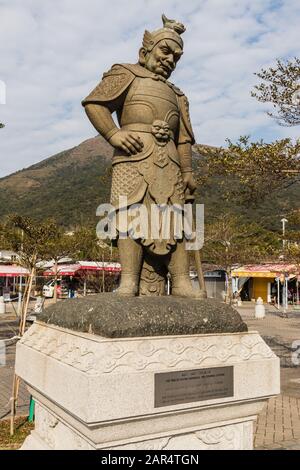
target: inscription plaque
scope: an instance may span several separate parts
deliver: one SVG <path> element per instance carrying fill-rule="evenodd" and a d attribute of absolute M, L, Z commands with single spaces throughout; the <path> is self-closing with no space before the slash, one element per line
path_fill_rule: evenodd
<path fill-rule="evenodd" d="M 227 366 L 225 367 L 219 367 L 198 369 L 155 374 L 155 407 L 160 407 L 193 402 L 220 398 L 233 397 L 233 366 Z"/>

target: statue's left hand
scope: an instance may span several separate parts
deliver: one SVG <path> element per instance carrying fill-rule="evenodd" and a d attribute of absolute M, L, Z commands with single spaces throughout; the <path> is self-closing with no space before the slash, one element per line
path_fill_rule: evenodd
<path fill-rule="evenodd" d="M 197 187 L 197 185 L 194 178 L 193 173 L 194 172 L 190 171 L 182 174 L 183 180 L 185 186 L 185 190 L 187 190 L 188 189 L 190 194 L 193 194 L 195 191 Z"/>

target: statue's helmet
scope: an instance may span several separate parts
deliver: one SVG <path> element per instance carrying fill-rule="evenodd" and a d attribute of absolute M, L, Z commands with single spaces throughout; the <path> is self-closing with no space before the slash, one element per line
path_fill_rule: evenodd
<path fill-rule="evenodd" d="M 183 48 L 183 41 L 181 36 L 185 31 L 186 29 L 184 25 L 175 20 L 169 20 L 163 13 L 162 18 L 163 24 L 163 28 L 150 32 L 146 30 L 144 34 L 143 41 L 143 46 L 147 52 L 151 52 L 151 51 L 161 40 L 166 39 L 170 39 L 174 41 L 179 45 L 182 50 Z"/>

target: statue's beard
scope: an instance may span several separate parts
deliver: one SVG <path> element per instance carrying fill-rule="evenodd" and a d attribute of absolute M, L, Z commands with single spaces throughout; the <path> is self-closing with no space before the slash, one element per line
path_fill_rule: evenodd
<path fill-rule="evenodd" d="M 169 78 L 174 70 L 169 67 L 169 66 L 159 61 L 157 63 L 152 65 L 146 62 L 144 65 L 145 68 L 152 72 L 165 78 Z"/>
<path fill-rule="evenodd" d="M 171 75 L 173 71 L 174 70 L 167 65 L 162 63 L 160 63 L 158 67 L 162 70 L 163 70 L 163 73 L 162 73 L 165 78 L 169 78 L 170 75 L 171 77 Z"/>

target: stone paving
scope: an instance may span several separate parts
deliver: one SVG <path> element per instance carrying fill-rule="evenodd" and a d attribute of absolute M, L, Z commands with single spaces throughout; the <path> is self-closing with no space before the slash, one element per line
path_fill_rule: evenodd
<path fill-rule="evenodd" d="M 255 426 L 254 445 L 257 450 L 300 450 L 300 366 L 296 367 L 293 363 L 292 359 L 293 347 L 292 349 L 293 342 L 300 339 L 300 313 L 290 310 L 287 316 L 284 315 L 274 307 L 267 307 L 267 313 L 264 319 L 255 319 L 254 314 L 254 305 L 250 303 L 246 303 L 242 307 L 237 309 L 247 324 L 249 329 L 258 331 L 269 345 L 280 358 L 281 364 L 281 395 L 270 399 L 259 416 Z"/>
<path fill-rule="evenodd" d="M 289 318 L 284 318 L 274 309 L 270 309 L 265 319 L 257 321 L 254 317 L 254 306 L 249 303 L 238 309 L 250 330 L 257 330 L 281 358 L 281 395 L 270 399 L 259 416 L 255 428 L 254 445 L 256 450 L 300 450 L 300 366 L 293 367 L 290 359 L 291 353 L 289 346 L 294 340 L 300 339 L 300 313 L 296 314 L 291 313 Z M 10 411 L 9 398 L 11 394 L 15 348 L 13 344 L 7 347 L 7 363 L 5 367 L 0 367 L 0 419 L 8 418 Z M 1 316 L 0 321 L 0 339 L 11 337 L 16 324 L 15 319 Z M 17 412 L 20 415 L 27 415 L 29 406 L 29 395 L 23 383 L 21 383 Z"/>
<path fill-rule="evenodd" d="M 6 363 L 5 367 L 0 367 L 0 419 L 6 419 L 10 414 L 10 399 L 12 391 L 15 356 L 15 344 L 10 344 L 6 346 Z M 7 315 L 3 316 L 0 316 L 0 340 L 11 338 L 17 334 L 18 328 L 18 323 L 13 315 Z M 20 384 L 19 395 L 17 406 L 17 415 L 24 415 L 28 414 L 30 396 L 24 384 L 21 380 Z"/>
<path fill-rule="evenodd" d="M 0 367 L 0 420 L 8 417 L 10 413 L 10 399 L 12 391 L 13 378 L 14 368 L 15 346 L 16 345 L 12 345 L 7 348 L 7 362 L 5 367 Z M 19 396 L 17 404 L 17 415 L 28 415 L 30 397 L 28 392 L 22 380 L 20 383 Z"/>
<path fill-rule="evenodd" d="M 259 416 L 256 424 L 254 442 L 255 448 L 265 449 L 269 448 L 278 449 L 293 445 L 300 449 L 300 399 L 285 395 L 281 395 L 270 399 L 262 412 Z"/>

